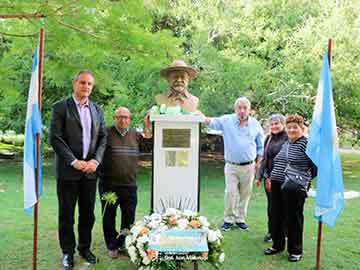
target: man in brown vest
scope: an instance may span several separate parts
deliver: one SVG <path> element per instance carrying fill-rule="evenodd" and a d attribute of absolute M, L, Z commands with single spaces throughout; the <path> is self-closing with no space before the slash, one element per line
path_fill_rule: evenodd
<path fill-rule="evenodd" d="M 145 146 L 145 141 L 150 139 L 149 128 L 150 123 L 148 117 L 145 117 L 144 124 L 144 136 L 133 128 L 129 128 L 131 120 L 131 113 L 127 107 L 120 107 L 115 111 L 114 120 L 114 125 L 106 130 L 108 134 L 106 148 L 102 165 L 99 186 L 100 198 L 107 192 L 114 192 L 117 196 L 117 200 L 115 204 L 108 204 L 104 212 L 105 205 L 106 201 L 102 200 L 103 221 L 103 230 L 109 258 L 118 258 L 119 252 L 124 246 L 125 236 L 121 234 L 118 238 L 119 233 L 116 229 L 116 213 L 119 206 L 121 210 L 121 230 L 130 228 L 135 219 L 135 213 L 137 202 L 137 187 L 136 180 L 138 168 L 138 158 L 140 151 Z"/>

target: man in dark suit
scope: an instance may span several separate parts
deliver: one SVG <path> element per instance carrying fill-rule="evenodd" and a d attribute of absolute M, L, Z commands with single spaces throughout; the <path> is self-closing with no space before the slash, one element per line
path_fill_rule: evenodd
<path fill-rule="evenodd" d="M 94 84 L 94 77 L 90 71 L 84 70 L 77 73 L 73 80 L 73 92 L 71 96 L 54 104 L 53 109 L 50 130 L 49 140 L 55 152 L 56 168 L 57 189 L 59 213 L 58 219 L 59 225 L 58 229 L 60 246 L 63 253 L 62 266 L 64 270 L 69 270 L 73 269 L 75 248 L 76 244 L 74 232 L 74 218 L 76 202 L 78 202 L 78 209 L 79 213 L 78 224 L 78 243 L 77 248 L 80 255 L 88 262 L 92 264 L 96 264 L 96 257 L 90 250 L 92 229 L 95 221 L 94 209 L 95 205 L 96 183 L 97 175 L 96 173 L 97 167 L 102 160 L 106 145 L 106 131 L 103 116 L 103 112 L 101 108 L 89 100 L 90 95 Z"/>

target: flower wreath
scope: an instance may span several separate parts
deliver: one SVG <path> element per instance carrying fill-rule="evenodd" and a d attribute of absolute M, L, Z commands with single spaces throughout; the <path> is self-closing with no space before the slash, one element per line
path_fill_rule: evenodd
<path fill-rule="evenodd" d="M 187 230 L 200 229 L 206 232 L 208 248 L 209 251 L 201 253 L 202 258 L 201 261 L 211 264 L 215 269 L 219 269 L 225 258 L 225 254 L 223 250 L 222 241 L 223 236 L 219 230 L 212 227 L 205 216 L 201 216 L 195 212 L 188 210 L 181 211 L 173 208 L 169 208 L 162 214 L 154 213 L 150 216 L 146 216 L 140 221 L 136 222 L 125 239 L 125 245 L 131 260 L 138 268 L 140 270 L 178 269 L 186 263 L 191 263 L 192 259 L 176 260 L 158 260 L 158 253 L 156 250 L 149 248 L 149 233 L 155 231 L 163 231 L 171 229 Z"/>

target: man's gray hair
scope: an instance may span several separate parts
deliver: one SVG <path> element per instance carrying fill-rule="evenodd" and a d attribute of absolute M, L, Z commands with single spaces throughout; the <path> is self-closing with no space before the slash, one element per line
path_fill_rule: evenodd
<path fill-rule="evenodd" d="M 91 75 L 94 80 L 94 76 L 93 73 L 89 70 L 81 70 L 75 74 L 73 78 L 73 81 L 77 81 L 78 80 L 80 75 L 83 74 L 87 74 Z"/>
<path fill-rule="evenodd" d="M 237 99 L 234 104 L 234 109 L 236 109 L 240 103 L 245 103 L 247 106 L 249 110 L 251 108 L 251 104 L 249 99 L 247 97 L 243 96 L 242 96 L 238 98 Z"/>
<path fill-rule="evenodd" d="M 286 117 L 283 115 L 279 113 L 275 113 L 271 115 L 270 116 L 268 120 L 270 124 L 273 121 L 278 121 L 283 125 L 285 126 L 286 122 Z"/>

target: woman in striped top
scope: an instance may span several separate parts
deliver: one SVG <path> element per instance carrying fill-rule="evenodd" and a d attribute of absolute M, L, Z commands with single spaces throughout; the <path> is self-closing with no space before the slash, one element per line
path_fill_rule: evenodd
<path fill-rule="evenodd" d="M 271 204 L 272 232 L 273 246 L 264 250 L 265 255 L 272 255 L 280 252 L 285 249 L 285 236 L 283 222 L 286 219 L 285 229 L 287 232 L 287 250 L 289 254 L 288 259 L 291 262 L 297 262 L 302 258 L 303 248 L 303 221 L 304 223 L 303 208 L 307 195 L 306 191 L 301 190 L 293 191 L 283 191 L 281 187 L 285 179 L 285 169 L 290 163 L 292 167 L 305 172 L 310 172 L 313 178 L 316 170 L 315 166 L 305 152 L 306 151 L 307 139 L 303 136 L 304 128 L 304 121 L 302 117 L 298 115 L 289 115 L 286 120 L 286 126 L 288 134 L 288 142 L 284 143 L 282 148 L 274 160 L 274 167 L 271 173 L 271 193 L 272 199 Z"/>

